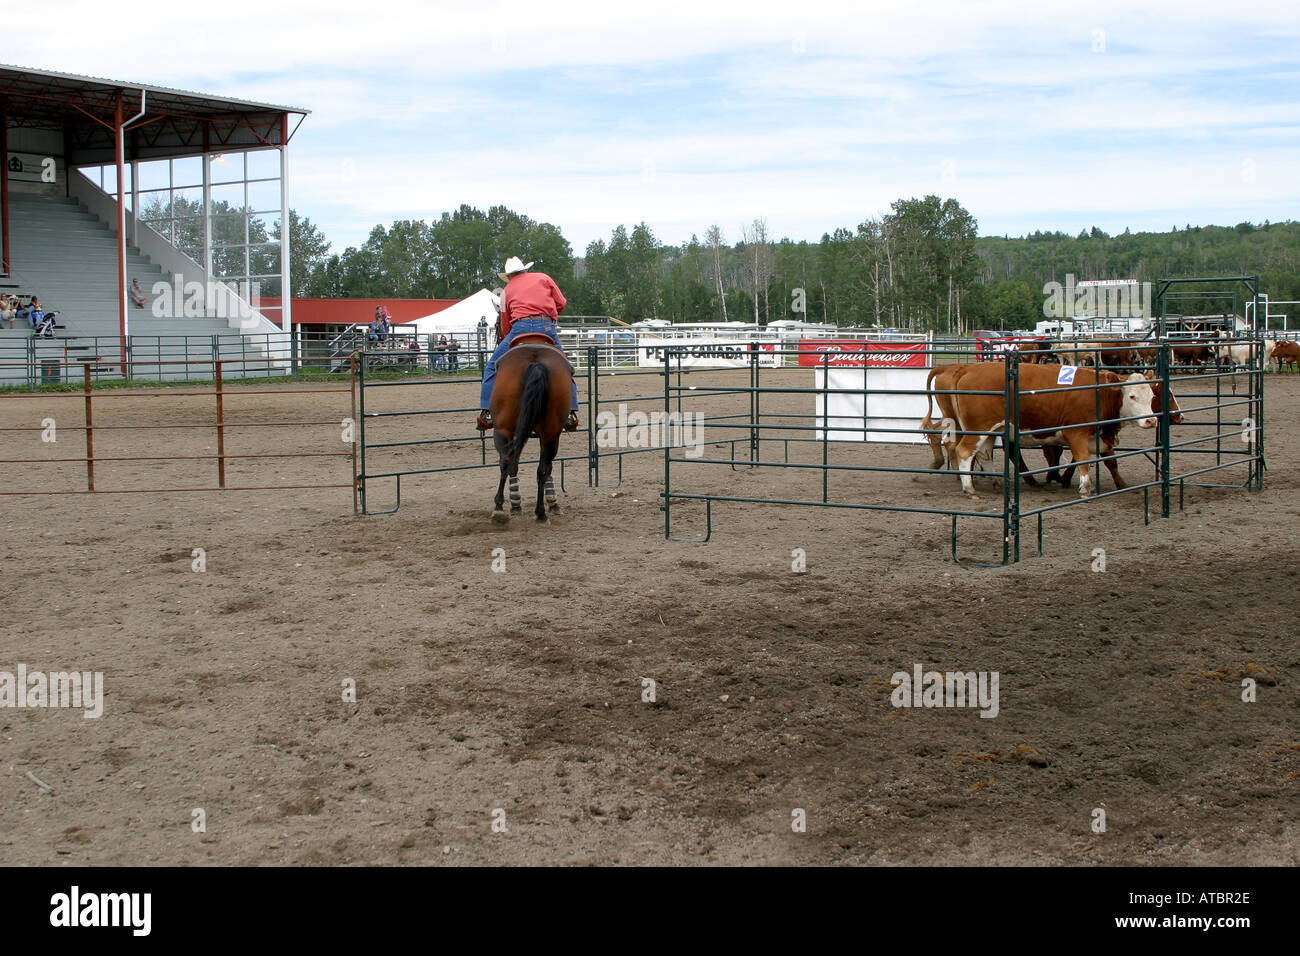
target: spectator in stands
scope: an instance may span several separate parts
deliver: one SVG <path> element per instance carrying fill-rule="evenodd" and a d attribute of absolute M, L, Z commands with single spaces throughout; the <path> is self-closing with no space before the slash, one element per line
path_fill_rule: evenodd
<path fill-rule="evenodd" d="M 15 328 L 16 316 L 19 305 L 17 297 L 5 293 L 0 295 L 0 324 L 7 328 L 11 329 Z"/>
<path fill-rule="evenodd" d="M 454 334 L 447 345 L 447 353 L 449 365 L 451 371 L 458 371 L 459 366 L 458 355 L 460 349 L 460 345 Z"/>
<path fill-rule="evenodd" d="M 37 336 L 52 334 L 53 317 L 47 319 L 38 297 L 33 295 L 26 307 L 20 308 L 17 312 L 18 317 L 27 319 Z"/>
<path fill-rule="evenodd" d="M 367 343 L 372 347 L 377 347 L 380 340 L 381 324 L 380 320 L 377 316 L 367 328 Z"/>
<path fill-rule="evenodd" d="M 446 347 L 447 343 L 446 336 L 442 335 L 433 346 L 434 358 L 434 366 L 436 371 L 442 371 L 447 369 L 447 356 Z"/>
<path fill-rule="evenodd" d="M 53 337 L 57 312 L 44 310 L 37 296 L 33 296 L 30 304 L 29 318 L 33 326 L 36 336 Z"/>
<path fill-rule="evenodd" d="M 130 297 L 137 308 L 144 308 L 148 301 L 139 284 L 138 278 L 133 278 L 129 289 Z"/>

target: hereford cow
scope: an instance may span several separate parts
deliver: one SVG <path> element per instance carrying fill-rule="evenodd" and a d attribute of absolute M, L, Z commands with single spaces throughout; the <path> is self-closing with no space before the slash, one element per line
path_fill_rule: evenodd
<path fill-rule="evenodd" d="M 1044 340 L 1024 339 L 1018 343 L 1017 349 L 1022 364 L 1043 364 L 1053 361 L 1052 350 L 1052 343 Z"/>
<path fill-rule="evenodd" d="M 927 377 L 927 412 L 920 425 L 932 450 L 932 469 L 937 470 L 943 468 L 946 462 L 945 448 L 952 446 L 954 436 L 938 432 L 951 433 L 956 427 L 955 411 L 952 400 L 955 396 L 944 394 L 933 394 L 936 389 L 941 391 L 952 390 L 957 377 L 963 371 L 972 366 L 963 364 L 937 366 L 931 370 Z M 942 416 L 939 422 L 932 420 L 933 402 L 938 404 Z"/>
<path fill-rule="evenodd" d="M 1193 342 L 1181 346 L 1177 346 L 1172 349 L 1172 364 L 1178 366 L 1208 365 L 1214 362 L 1215 356 L 1209 345 L 1201 342 Z"/>
<path fill-rule="evenodd" d="M 958 376 L 973 365 L 960 364 L 940 366 L 932 369 L 927 378 L 928 402 L 927 414 L 920 423 L 920 428 L 925 435 L 932 452 L 931 468 L 936 471 L 946 466 L 952 467 L 952 451 L 957 441 L 956 433 L 958 429 L 954 400 L 957 396 L 941 393 L 955 389 Z M 1021 455 L 1017 466 L 1022 474 L 1029 470 Z M 937 402 L 942 418 L 936 422 L 931 416 Z M 1034 475 L 1024 475 L 1025 481 L 1032 486 L 1038 485 Z M 1049 464 L 1055 467 L 1056 463 L 1049 459 Z M 1048 478 L 1056 476 L 1054 471 Z"/>
<path fill-rule="evenodd" d="M 1137 364 L 1132 345 L 1128 342 L 1120 340 L 1096 341 L 1091 340 L 1075 342 L 1076 348 L 1083 350 L 1073 354 L 1075 358 L 1066 363 L 1092 367 L 1099 359 L 1102 366 L 1119 367 L 1129 367 Z"/>
<path fill-rule="evenodd" d="M 1062 459 L 1065 443 L 1059 440 L 1062 433 L 1058 432 L 1052 437 L 1058 440 L 1042 444 L 1041 448 L 1048 465 L 1053 470 L 1048 472 L 1044 478 L 1047 483 L 1057 482 L 1063 487 L 1069 487 L 1076 467 L 1074 463 L 1069 464 L 1063 471 L 1057 471 Z M 1151 411 L 1157 415 L 1164 411 L 1166 406 L 1162 398 L 1163 389 L 1160 382 L 1149 379 L 1153 392 Z M 1184 421 L 1178 401 L 1171 388 L 1169 395 L 1169 403 L 1168 408 L 1170 425 L 1182 424 Z M 1022 459 L 1020 467 L 1022 472 L 1027 470 Z M 1026 481 L 1032 482 L 1032 476 L 1024 475 Z M 1116 474 L 1117 463 L 1111 473 Z M 1028 439 L 1022 437 L 1022 442 L 1028 443 Z"/>
<path fill-rule="evenodd" d="M 942 393 L 955 390 L 957 378 L 967 369 L 976 367 L 975 363 L 935 366 L 927 376 L 927 412 L 919 426 L 931 448 L 932 460 L 930 467 L 934 470 L 939 470 L 946 466 L 952 467 L 951 450 L 956 441 L 957 422 L 954 400 L 956 396 Z M 941 420 L 935 421 L 932 416 L 936 403 L 941 414 Z M 1030 484 L 1036 484 L 1032 476 L 1026 476 Z M 1022 460 L 1020 467 L 1023 472 L 1027 468 Z"/>
<path fill-rule="evenodd" d="M 941 393 L 955 390 L 957 380 L 964 371 L 976 365 L 955 364 L 935 367 L 927 377 L 927 413 L 919 425 L 932 450 L 931 469 L 936 470 L 953 466 L 952 450 L 956 443 L 959 428 L 954 400 L 959 396 Z M 1023 458 L 1023 447 L 1039 447 L 1051 469 L 1044 478 L 1047 483 L 1057 482 L 1068 488 L 1076 467 L 1072 463 L 1062 472 L 1056 470 L 1061 462 L 1063 449 L 1069 446 L 1060 431 L 1050 435 L 1022 436 L 1018 470 L 1028 485 L 1036 487 L 1038 483 Z M 1161 383 L 1148 377 L 1152 390 L 1151 412 L 1158 415 L 1164 408 Z M 1170 420 L 1172 424 L 1181 424 L 1183 420 L 1178 400 L 1170 391 Z M 938 422 L 931 417 L 937 402 L 942 417 Z"/>
<path fill-rule="evenodd" d="M 1153 403 L 1158 401 L 1150 379 L 1136 372 L 1124 378 L 1106 370 L 1077 369 L 1072 380 L 1075 387 L 1101 384 L 1101 390 L 1067 390 L 1058 381 L 1059 366 L 1028 366 L 1020 368 L 1020 431 L 1042 431 L 1043 436 L 1060 432 L 1060 440 L 1070 448 L 1074 461 L 1110 456 L 1122 421 L 1100 426 L 1101 449 L 1097 449 L 1098 420 L 1136 419 L 1142 429 L 1156 426 Z M 1006 426 L 1003 395 L 952 395 L 958 430 L 970 432 L 994 432 Z M 970 472 L 975 456 L 991 457 L 993 436 L 967 434 L 957 441 L 953 450 L 965 494 L 975 498 Z M 1003 364 L 970 366 L 956 376 L 956 389 L 999 392 L 1005 389 L 1006 373 Z M 1079 491 L 1082 497 L 1093 492 L 1090 473 L 1086 469 L 1080 474 Z M 1118 489 L 1125 487 L 1113 457 L 1104 461 Z"/>
<path fill-rule="evenodd" d="M 1277 364 L 1278 372 L 1282 371 L 1284 365 L 1300 369 L 1300 344 L 1294 341 L 1286 340 L 1277 340 L 1271 357 Z"/>

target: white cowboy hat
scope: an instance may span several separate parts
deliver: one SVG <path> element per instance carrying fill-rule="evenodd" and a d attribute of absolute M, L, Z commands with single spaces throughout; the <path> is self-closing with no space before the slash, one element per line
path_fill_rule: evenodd
<path fill-rule="evenodd" d="M 526 271 L 533 266 L 533 262 L 524 263 L 516 256 L 511 256 L 505 263 L 503 271 L 499 273 L 500 279 L 507 280 L 514 274 Z"/>

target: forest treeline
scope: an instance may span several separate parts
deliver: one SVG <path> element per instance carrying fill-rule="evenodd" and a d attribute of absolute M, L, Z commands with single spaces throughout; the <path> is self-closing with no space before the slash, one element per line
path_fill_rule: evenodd
<path fill-rule="evenodd" d="M 568 315 L 610 315 L 627 322 L 654 317 L 678 322 L 806 320 L 848 326 L 876 326 L 961 333 L 977 328 L 1028 328 L 1043 317 L 1044 284 L 1067 279 L 1155 279 L 1178 276 L 1260 275 L 1262 289 L 1276 299 L 1300 299 L 1300 222 L 1174 227 L 1169 231 L 1110 235 L 1094 227 L 1077 235 L 1040 231 L 1024 237 L 977 236 L 977 222 L 956 200 L 930 196 L 895 201 L 886 215 L 826 233 L 816 242 L 772 238 L 761 218 L 731 232 L 712 224 L 682 245 L 663 245 L 646 224 L 620 225 L 577 255 L 557 227 L 498 205 L 484 211 L 465 205 L 433 221 L 399 220 L 388 226 L 376 225 L 363 245 L 332 254 L 328 240 L 310 220 L 291 214 L 292 264 L 295 295 L 326 297 L 463 298 L 480 288 L 500 287 L 497 271 L 508 256 L 517 255 L 553 276 L 569 298 Z"/>

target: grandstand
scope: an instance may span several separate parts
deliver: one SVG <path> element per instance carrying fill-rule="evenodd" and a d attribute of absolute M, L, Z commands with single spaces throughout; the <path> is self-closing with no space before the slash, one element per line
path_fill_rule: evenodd
<path fill-rule="evenodd" d="M 307 111 L 151 86 L 0 65 L 0 153 L 5 160 L 0 182 L 0 290 L 39 296 L 45 309 L 60 313 L 54 338 L 36 338 L 29 329 L 0 330 L 0 384 L 22 383 L 81 374 L 78 364 L 90 365 L 96 378 L 127 375 L 130 361 L 190 363 L 133 369 L 136 376 L 155 378 L 203 377 L 216 357 L 231 362 L 225 374 L 265 374 L 292 366 L 290 248 L 278 225 L 287 220 L 287 145 Z M 127 291 L 134 278 L 148 300 L 138 308 Z M 262 307 L 258 294 L 276 296 L 273 307 Z"/>

